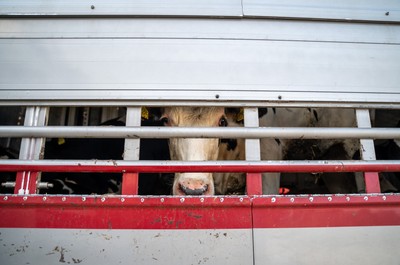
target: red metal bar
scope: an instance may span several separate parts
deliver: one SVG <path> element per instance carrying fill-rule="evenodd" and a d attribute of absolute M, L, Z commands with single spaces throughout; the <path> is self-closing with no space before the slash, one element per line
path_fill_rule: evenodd
<path fill-rule="evenodd" d="M 246 189 L 247 195 L 262 195 L 262 174 L 260 173 L 247 173 L 246 176 Z"/>
<path fill-rule="evenodd" d="M 254 228 L 284 228 L 307 227 L 324 227 L 385 226 L 400 225 L 400 195 L 354 195 L 348 196 L 338 195 L 336 196 L 286 196 L 256 197 L 252 199 L 253 207 L 253 224 Z"/>
<path fill-rule="evenodd" d="M 121 190 L 122 195 L 137 195 L 138 193 L 138 173 L 125 173 L 123 174 L 122 187 L 122 192 Z"/>
<path fill-rule="evenodd" d="M 314 196 L 275 196 L 205 197 L 173 197 L 169 196 L 159 197 L 123 196 L 49 196 L 43 195 L 21 196 L 14 196 L 0 195 L 0 227 L 15 228 L 62 228 L 103 229 L 203 229 L 274 228 L 315 227 L 370 226 L 400 226 L 400 194 L 382 194 L 380 195 L 348 195 Z"/>
<path fill-rule="evenodd" d="M 156 163 L 146 163 L 140 164 L 133 161 L 117 161 L 101 163 L 103 161 L 92 161 L 72 162 L 51 160 L 53 161 L 39 160 L 27 161 L 27 164 L 19 163 L 13 163 L 13 160 L 0 161 L 0 171 L 8 172 L 29 171 L 60 172 L 83 172 L 126 173 L 150 173 L 163 172 L 167 173 L 176 172 L 246 172 L 250 173 L 273 172 L 400 172 L 400 161 L 396 160 L 378 161 L 307 161 L 303 162 L 295 161 L 283 161 L 287 163 L 281 163 L 278 161 L 260 161 L 244 163 L 218 164 L 218 162 L 202 163 L 190 162 L 182 163 L 184 162 L 169 161 L 162 164 Z"/>
<path fill-rule="evenodd" d="M 378 172 L 365 172 L 364 175 L 366 191 L 368 193 L 380 193 L 381 191 L 380 187 L 379 176 Z"/>
<path fill-rule="evenodd" d="M 99 196 L 48 196 L 44 195 L 26 196 L 0 196 L 0 228 L 64 228 L 87 229 L 223 229 L 248 229 L 252 228 L 251 213 L 251 200 L 247 197 L 224 198 L 208 197 L 166 197 L 158 198 L 154 197 L 122 196 L 115 197 Z"/>

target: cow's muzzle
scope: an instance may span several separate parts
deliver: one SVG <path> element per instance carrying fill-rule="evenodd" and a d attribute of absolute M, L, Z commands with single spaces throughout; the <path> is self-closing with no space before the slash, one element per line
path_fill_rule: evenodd
<path fill-rule="evenodd" d="M 185 195 L 194 196 L 198 196 L 206 194 L 208 190 L 209 186 L 207 185 L 201 186 L 203 187 L 195 188 L 187 187 L 182 184 L 179 185 L 179 190 Z"/>

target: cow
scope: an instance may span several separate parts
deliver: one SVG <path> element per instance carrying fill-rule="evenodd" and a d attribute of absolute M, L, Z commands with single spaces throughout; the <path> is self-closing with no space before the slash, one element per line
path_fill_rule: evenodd
<path fill-rule="evenodd" d="M 260 126 L 271 127 L 356 127 L 355 111 L 351 109 L 299 108 L 275 108 L 269 110 L 267 115 L 260 115 Z M 240 140 L 234 142 L 239 149 L 232 149 L 232 143 L 214 138 L 206 139 L 182 138 L 171 138 L 169 144 L 171 159 L 178 160 L 198 161 L 224 159 L 228 157 L 240 160 L 244 159 L 244 142 Z M 237 186 L 241 188 L 244 186 L 245 178 L 244 174 L 238 173 L 175 173 L 172 194 L 177 195 L 203 195 L 226 194 L 230 186 Z M 228 108 L 218 107 L 168 107 L 163 109 L 161 119 L 166 126 L 209 127 L 243 126 L 234 122 L 229 118 L 231 113 Z M 314 151 L 309 149 L 308 153 L 312 154 L 318 151 L 318 157 L 326 159 L 351 159 L 357 152 L 360 147 L 357 139 L 328 139 L 315 141 L 313 145 Z M 282 160 L 289 157 L 293 152 L 294 146 L 299 145 L 299 140 L 280 139 L 278 135 L 277 138 L 261 138 L 261 160 Z M 280 173 L 263 173 L 262 189 L 264 194 L 278 194 L 280 186 Z M 304 157 L 304 153 L 300 159 L 319 159 L 316 155 L 312 158 Z M 348 177 L 344 177 L 344 187 L 348 181 Z M 301 152 L 305 152 L 305 148 L 300 148 Z M 341 192 L 337 188 L 333 193 Z M 221 152 L 220 146 L 224 146 Z M 231 148 L 230 152 L 225 151 Z"/>
<path fill-rule="evenodd" d="M 201 161 L 223 159 L 233 160 L 244 159 L 244 139 L 192 138 L 170 138 L 169 143 L 170 155 L 172 160 Z M 161 119 L 165 126 L 206 127 L 212 127 L 243 126 L 236 118 L 241 109 L 235 108 L 213 107 L 184 107 L 167 107 L 162 109 Z M 177 195 L 204 195 L 225 194 L 230 190 L 234 192 L 236 190 L 243 190 L 245 183 L 245 179 L 244 174 L 238 173 L 225 173 L 221 174 L 215 173 L 176 173 L 175 176 L 172 189 L 172 194 Z M 262 108 L 261 115 L 265 114 Z M 214 175 L 216 178 L 214 184 Z"/>
<path fill-rule="evenodd" d="M 276 138 L 277 139 L 267 138 L 261 139 L 261 158 L 264 160 L 304 159 L 352 159 L 360 147 L 357 139 L 334 139 L 312 140 L 284 139 Z M 356 127 L 356 122 L 355 111 L 351 109 L 319 108 L 273 108 L 264 118 L 260 119 L 260 126 L 267 127 Z M 280 181 L 280 173 L 263 173 L 263 194 L 277 194 L 279 189 Z M 336 193 L 340 192 L 338 189 L 331 192 Z M 347 181 L 346 177 L 342 180 Z M 336 185 L 329 185 L 334 187 Z"/>
<path fill-rule="evenodd" d="M 52 139 L 47 141 L 44 154 L 44 159 L 86 159 L 109 160 L 119 160 L 123 159 L 124 145 L 124 139 L 102 139 L 90 138 L 86 139 L 78 138 L 68 138 L 66 139 Z M 55 194 L 121 194 L 121 188 L 122 174 L 88 173 L 42 173 L 41 181 L 51 183 L 53 187 L 46 190 L 41 190 L 40 193 Z M 139 195 L 169 195 L 171 190 L 173 176 L 171 174 L 143 173 L 139 175 Z M 140 146 L 140 160 L 169 160 L 168 140 L 164 139 L 141 139 Z M 101 124 L 103 126 L 126 126 L 122 118 L 117 118 Z M 143 120 L 141 126 L 161 126 L 161 121 Z"/>
<path fill-rule="evenodd" d="M 389 159 L 400 160 L 400 139 L 385 139 L 387 140 L 376 141 L 375 146 L 377 159 L 387 160 Z M 380 173 L 381 185 L 381 189 L 385 192 L 396 192 L 400 190 L 400 172 L 384 172 Z M 399 117 L 400 111 L 377 111 L 377 125 L 384 127 L 395 127 L 400 128 L 400 121 Z M 382 180 L 388 180 L 383 182 Z"/>

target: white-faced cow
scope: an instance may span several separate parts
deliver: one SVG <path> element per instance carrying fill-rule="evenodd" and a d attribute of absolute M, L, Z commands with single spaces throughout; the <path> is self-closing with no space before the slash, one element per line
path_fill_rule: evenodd
<path fill-rule="evenodd" d="M 218 107 L 203 108 L 199 107 L 170 107 L 164 109 L 161 120 L 163 120 L 166 126 L 204 127 L 227 126 L 227 122 L 224 107 Z M 196 138 L 171 138 L 169 141 L 170 155 L 172 160 L 204 161 L 205 160 L 217 160 L 218 156 L 219 140 L 215 138 L 200 139 Z M 175 195 L 214 195 L 215 191 L 212 173 L 176 173 L 175 176 L 172 193 Z"/>
<path fill-rule="evenodd" d="M 272 110 L 266 115 L 260 118 L 260 126 L 273 127 L 355 127 L 355 110 L 345 109 L 276 108 Z M 171 138 L 169 144 L 171 159 L 176 160 L 200 161 L 221 159 L 236 160 L 244 160 L 244 140 L 235 141 L 236 148 L 231 148 L 229 141 L 223 145 L 223 141 L 216 139 Z M 176 173 L 173 188 L 173 195 L 203 195 L 224 194 L 233 186 L 244 186 L 245 175 L 240 173 L 192 173 Z M 170 107 L 164 109 L 162 118 L 167 126 L 207 127 L 211 126 L 243 126 L 231 119 L 225 108 L 219 107 L 208 108 L 204 107 Z M 266 138 L 261 140 L 261 160 L 281 160 L 285 158 L 296 140 L 279 139 L 278 135 L 278 139 Z M 322 154 L 328 151 L 330 147 L 340 144 L 342 152 L 339 159 L 350 159 L 358 149 L 358 140 L 346 139 L 348 140 L 324 140 L 318 141 L 318 150 Z M 263 194 L 279 194 L 280 173 L 263 173 Z M 220 142 L 222 147 L 219 147 Z"/>

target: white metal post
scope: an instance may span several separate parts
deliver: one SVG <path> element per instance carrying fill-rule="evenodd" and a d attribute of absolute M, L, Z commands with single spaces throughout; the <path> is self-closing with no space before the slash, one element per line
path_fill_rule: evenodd
<path fill-rule="evenodd" d="M 262 195 L 262 173 L 247 173 L 246 182 L 247 195 Z M 246 139 L 245 144 L 245 150 L 246 160 L 251 161 L 258 161 L 261 159 L 260 148 L 260 139 Z M 244 123 L 245 127 L 259 127 L 258 108 L 244 108 Z"/>
<path fill-rule="evenodd" d="M 379 176 L 377 172 L 364 172 L 364 179 L 356 174 L 356 180 L 358 191 L 365 191 L 368 193 L 379 193 L 380 189 Z M 360 151 L 361 159 L 366 160 L 376 160 L 375 150 L 374 143 L 372 139 L 360 139 Z M 356 111 L 357 123 L 358 128 L 371 128 L 370 114 L 368 109 L 357 109 Z"/>
<path fill-rule="evenodd" d="M 138 173 L 124 173 L 123 175 L 122 190 L 122 194 L 130 194 L 130 195 L 138 193 Z M 124 160 L 139 160 L 140 146 L 140 139 L 125 139 L 124 156 L 123 155 Z M 141 126 L 141 107 L 128 107 L 126 115 L 126 126 Z"/>
<path fill-rule="evenodd" d="M 42 157 L 45 139 L 43 138 L 22 138 L 19 158 L 26 160 L 37 160 Z M 15 192 L 21 195 L 24 194 L 36 193 L 36 183 L 38 180 L 39 176 L 37 172 L 18 172 L 16 180 Z M 48 107 L 28 107 L 26 110 L 24 126 L 43 126 L 47 125 L 48 115 Z"/>

